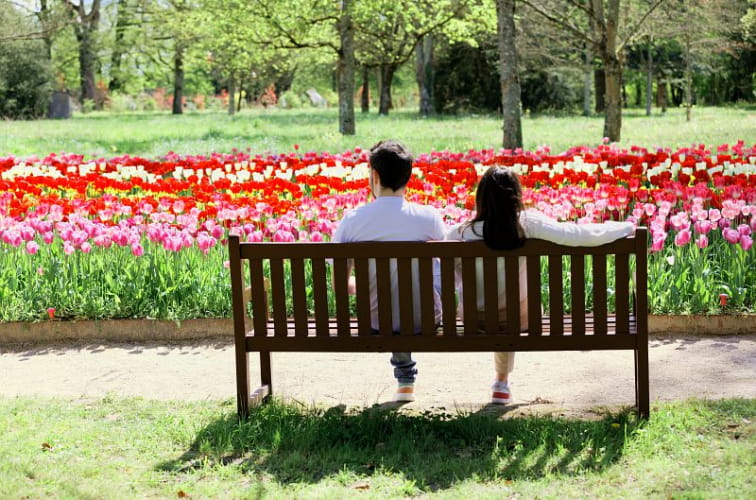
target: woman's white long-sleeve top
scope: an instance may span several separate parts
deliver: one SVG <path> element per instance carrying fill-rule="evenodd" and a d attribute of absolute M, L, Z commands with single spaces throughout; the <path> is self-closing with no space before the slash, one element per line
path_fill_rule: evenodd
<path fill-rule="evenodd" d="M 593 223 L 579 224 L 571 222 L 560 222 L 533 208 L 520 212 L 519 220 L 525 239 L 540 239 L 568 246 L 599 246 L 633 234 L 636 226 L 631 222 L 610 221 L 602 223 Z M 483 222 L 477 222 L 473 224 L 463 223 L 452 227 L 446 234 L 446 240 L 457 240 L 470 241 L 483 239 Z M 499 301 L 499 320 L 504 321 L 506 317 L 506 304 L 504 259 L 497 259 L 497 281 Z M 527 326 L 527 289 L 524 258 L 519 258 L 519 277 L 521 324 Z M 481 259 L 476 259 L 477 289 L 477 311 L 484 312 L 483 283 L 483 265 Z M 456 280 L 459 297 L 459 314 L 462 315 L 461 276 L 461 262 L 456 263 Z"/>

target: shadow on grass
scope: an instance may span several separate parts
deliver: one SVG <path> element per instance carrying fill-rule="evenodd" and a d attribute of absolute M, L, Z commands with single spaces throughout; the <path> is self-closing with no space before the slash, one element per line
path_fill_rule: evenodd
<path fill-rule="evenodd" d="M 347 412 L 343 406 L 320 409 L 297 407 L 274 401 L 252 411 L 247 421 L 239 422 L 235 415 L 226 415 L 200 430 L 190 448 L 180 457 L 160 465 L 159 470 L 176 473 L 209 466 L 233 466 L 246 473 L 265 474 L 282 483 L 312 483 L 347 472 L 360 477 L 391 474 L 401 475 L 425 492 L 445 489 L 462 480 L 473 478 L 477 481 L 531 479 L 550 474 L 572 475 L 588 470 L 601 470 L 616 462 L 622 456 L 626 440 L 634 435 L 641 424 L 629 410 L 590 421 L 543 416 L 512 417 L 505 414 L 512 408 L 497 410 L 484 408 L 476 412 L 453 414 L 427 411 L 420 414 L 409 414 L 392 405 L 381 405 L 355 412 Z"/>

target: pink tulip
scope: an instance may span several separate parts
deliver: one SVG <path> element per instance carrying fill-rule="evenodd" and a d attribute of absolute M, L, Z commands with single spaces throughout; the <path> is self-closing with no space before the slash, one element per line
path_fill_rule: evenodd
<path fill-rule="evenodd" d="M 667 234 L 662 232 L 663 233 L 654 233 L 652 241 L 651 252 L 657 252 L 662 250 L 664 246 L 666 240 Z"/>
<path fill-rule="evenodd" d="M 728 227 L 722 230 L 723 237 L 730 243 L 735 244 L 740 241 L 740 234 L 737 230 Z"/>
<path fill-rule="evenodd" d="M 313 242 L 322 242 L 323 240 L 323 234 L 318 231 L 313 231 L 310 236 L 310 240 Z"/>
<path fill-rule="evenodd" d="M 752 230 L 751 229 L 748 224 L 740 224 L 737 228 L 737 229 L 741 235 L 751 235 Z"/>
<path fill-rule="evenodd" d="M 31 255 L 35 255 L 39 250 L 39 246 L 36 242 L 32 240 L 33 241 L 28 241 L 26 244 L 26 249 L 27 253 Z"/>
<path fill-rule="evenodd" d="M 680 231 L 675 235 L 674 242 L 676 246 L 685 246 L 690 242 L 691 238 L 691 232 L 687 229 L 683 229 L 685 230 Z"/>
<path fill-rule="evenodd" d="M 92 248 L 91 244 L 90 243 L 85 241 L 81 244 L 80 249 L 83 253 L 90 253 Z"/>
<path fill-rule="evenodd" d="M 694 224 L 694 228 L 698 234 L 707 234 L 712 228 L 712 223 L 707 220 L 697 220 Z"/>
<path fill-rule="evenodd" d="M 697 244 L 698 248 L 703 249 L 707 247 L 709 243 L 708 238 L 705 234 L 700 234 L 697 239 L 696 242 L 696 246 Z"/>
<path fill-rule="evenodd" d="M 740 239 L 739 240 L 741 248 L 745 251 L 746 251 L 750 250 L 753 244 L 753 241 L 750 235 L 741 235 Z"/>
<path fill-rule="evenodd" d="M 133 243 L 131 246 L 131 252 L 134 256 L 139 257 L 143 255 L 144 254 L 144 250 L 141 244 L 137 243 Z"/>
<path fill-rule="evenodd" d="M 63 250 L 66 255 L 70 255 L 75 251 L 75 247 L 72 245 L 67 241 L 65 242 L 64 243 Z"/>
<path fill-rule="evenodd" d="M 713 208 L 709 210 L 709 220 L 713 223 L 714 223 L 718 222 L 721 218 L 721 214 L 719 210 L 715 208 Z"/>

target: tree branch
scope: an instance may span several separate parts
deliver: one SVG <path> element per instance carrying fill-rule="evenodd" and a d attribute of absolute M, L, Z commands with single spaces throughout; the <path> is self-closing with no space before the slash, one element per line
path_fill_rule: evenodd
<path fill-rule="evenodd" d="M 635 36 L 642 34 L 638 32 L 640 27 L 645 21 L 650 14 L 660 5 L 666 0 L 656 0 L 654 3 L 640 19 L 629 29 L 627 37 L 618 45 L 618 52 L 622 50 L 627 44 L 635 38 Z"/>
<path fill-rule="evenodd" d="M 562 27 L 570 32 L 579 39 L 595 45 L 596 41 L 585 32 L 573 24 L 563 17 L 558 17 L 544 9 L 539 5 L 535 4 L 530 0 L 520 0 L 531 8 L 536 12 L 548 20 L 557 25 Z"/>

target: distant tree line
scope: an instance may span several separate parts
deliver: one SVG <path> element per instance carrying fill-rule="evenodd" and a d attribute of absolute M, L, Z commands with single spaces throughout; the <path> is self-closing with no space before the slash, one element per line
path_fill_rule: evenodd
<path fill-rule="evenodd" d="M 370 112 L 371 90 L 378 98 L 378 113 L 387 115 L 394 106 L 392 89 L 397 71 L 413 68 L 417 86 L 418 113 L 423 116 L 434 113 L 501 112 L 505 148 L 522 145 L 521 115 L 531 113 L 602 113 L 605 119 L 604 136 L 620 140 L 622 109 L 631 106 L 664 111 L 670 106 L 685 106 L 690 120 L 693 104 L 721 105 L 756 100 L 756 5 L 747 0 L 159 0 L 0 0 L 0 117 L 31 118 L 44 116 L 52 91 L 65 91 L 76 97 L 84 110 L 101 109 L 107 100 L 161 88 L 169 89 L 172 113 L 183 113 L 187 95 L 225 95 L 229 114 L 238 111 L 244 99 L 273 103 L 315 68 L 330 68 L 339 108 L 339 132 L 355 134 L 355 102 L 362 112 Z"/>

